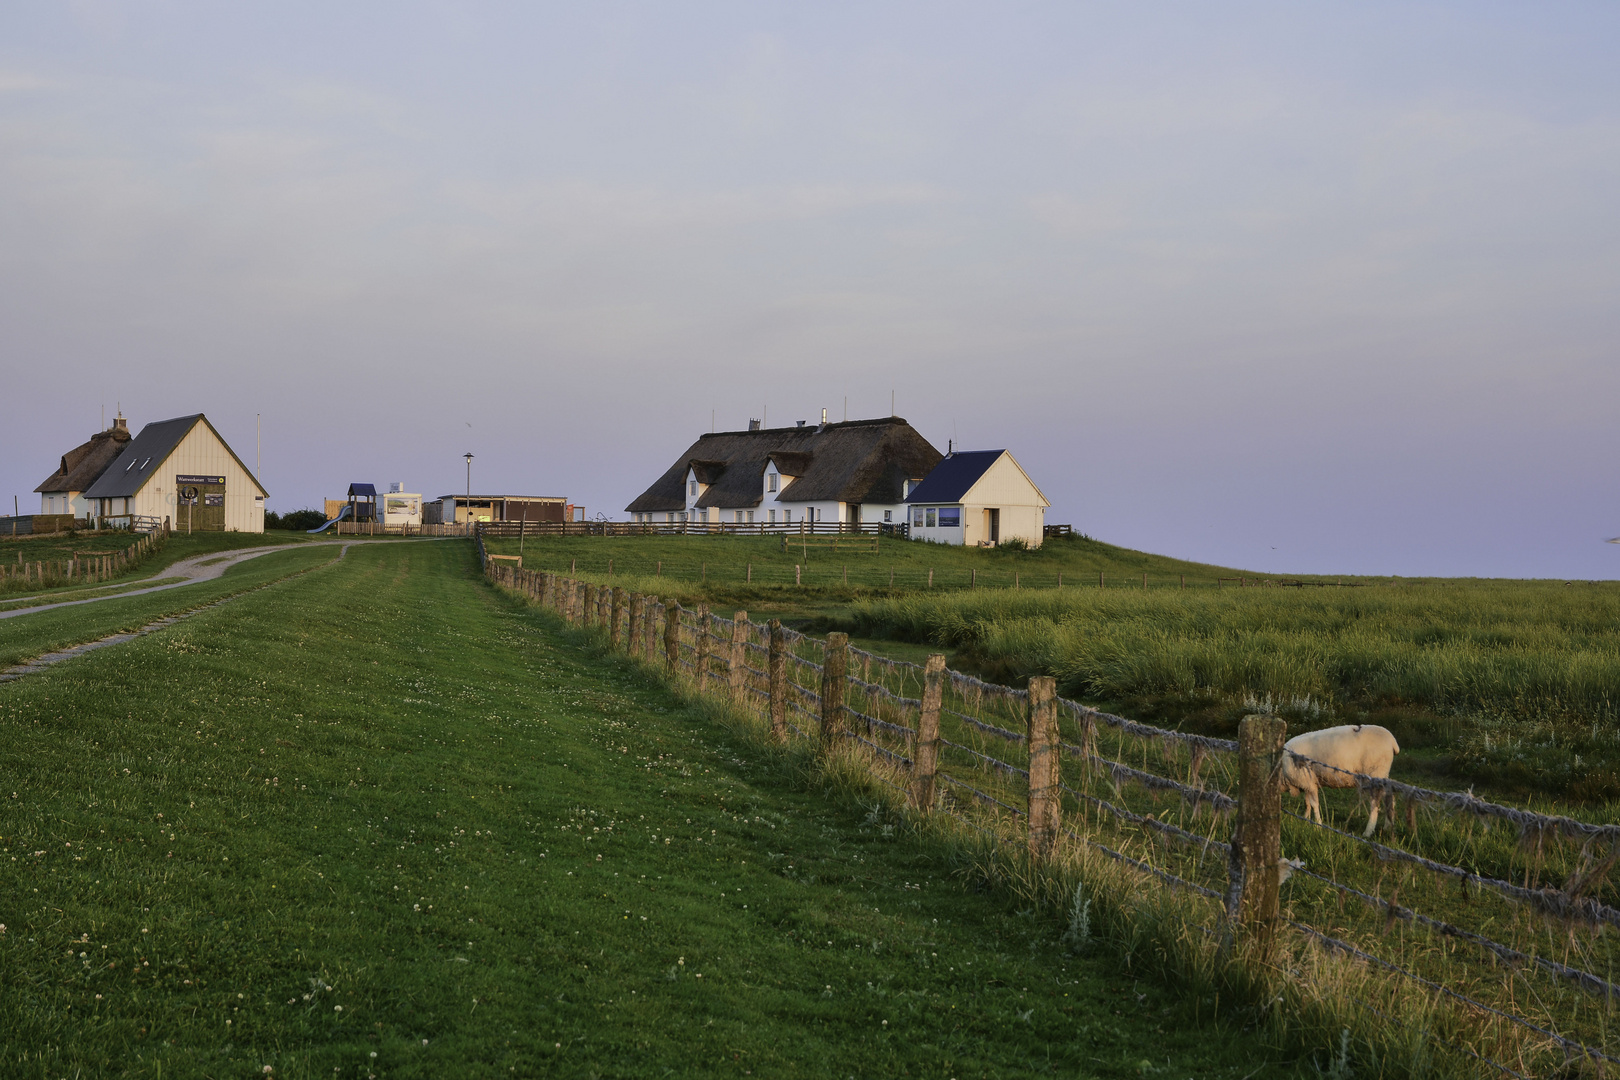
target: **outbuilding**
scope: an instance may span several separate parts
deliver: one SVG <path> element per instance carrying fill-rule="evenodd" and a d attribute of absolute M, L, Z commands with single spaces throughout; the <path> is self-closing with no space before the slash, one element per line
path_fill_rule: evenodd
<path fill-rule="evenodd" d="M 176 531 L 224 531 L 263 532 L 265 490 L 202 413 L 147 424 L 80 497 L 102 524 L 127 527 L 157 524 L 168 518 Z"/>
<path fill-rule="evenodd" d="M 1031 548 L 1040 547 L 1044 534 L 1044 515 L 1050 503 L 1009 452 L 1002 450 L 952 452 L 942 459 L 907 496 L 911 538 L 956 545 L 993 546 L 1019 538 Z"/>

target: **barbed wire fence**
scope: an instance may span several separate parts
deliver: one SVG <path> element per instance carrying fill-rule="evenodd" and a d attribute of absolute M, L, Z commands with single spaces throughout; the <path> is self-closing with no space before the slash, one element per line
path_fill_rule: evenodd
<path fill-rule="evenodd" d="M 1246 948 L 1256 960 L 1288 973 L 1273 946 L 1310 947 L 1377 971 L 1466 1018 L 1457 1033 L 1425 1032 L 1505 1076 L 1606 1074 L 1617 1064 L 1608 1033 L 1617 999 L 1615 940 L 1620 912 L 1604 899 L 1620 848 L 1620 829 L 1354 773 L 1342 778 L 1374 805 L 1390 804 L 1386 843 L 1282 810 L 1283 720 L 1260 715 L 1244 719 L 1236 741 L 1182 733 L 1132 721 L 1059 697 L 1050 677 L 1033 677 L 1026 688 L 999 686 L 947 668 L 941 654 L 920 665 L 853 648 L 844 634 L 813 637 L 736 612 L 732 617 L 553 573 L 526 570 L 485 557 L 492 582 L 518 592 L 693 688 L 761 718 L 779 742 L 860 748 L 876 777 L 918 812 L 948 814 L 999 844 L 1022 850 L 1035 865 L 1050 864 L 1065 850 L 1085 849 L 1191 898 L 1205 914 L 1197 929 Z M 1359 1004 L 1393 1023 L 1387 1006 Z M 1301 765 L 1343 772 L 1294 755 Z"/>

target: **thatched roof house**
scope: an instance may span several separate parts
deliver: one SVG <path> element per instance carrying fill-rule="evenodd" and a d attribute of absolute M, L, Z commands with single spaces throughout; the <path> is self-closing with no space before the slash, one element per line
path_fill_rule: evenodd
<path fill-rule="evenodd" d="M 703 434 L 644 492 L 626 508 L 637 522 L 703 521 L 790 524 L 803 521 L 903 522 L 902 508 L 910 486 L 926 476 L 943 456 L 902 418 L 889 418 Z"/>
<path fill-rule="evenodd" d="M 118 415 L 111 427 L 94 435 L 90 439 L 61 456 L 58 469 L 33 490 L 42 495 L 41 512 L 48 514 L 68 514 L 79 518 L 91 512 L 91 504 L 80 498 L 119 456 L 132 437 L 123 415 Z"/>

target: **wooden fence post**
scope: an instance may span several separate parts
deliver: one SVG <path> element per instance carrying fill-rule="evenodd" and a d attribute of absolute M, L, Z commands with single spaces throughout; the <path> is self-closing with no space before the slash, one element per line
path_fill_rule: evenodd
<path fill-rule="evenodd" d="M 845 728 L 844 701 L 847 682 L 848 634 L 840 632 L 829 633 L 826 641 L 821 690 L 821 744 L 824 752 L 832 750 L 842 736 Z"/>
<path fill-rule="evenodd" d="M 769 624 L 770 628 L 768 664 L 769 700 L 769 716 L 772 739 L 780 743 L 787 742 L 787 717 L 786 634 L 779 619 L 772 619 Z"/>
<path fill-rule="evenodd" d="M 728 682 L 733 699 L 740 704 L 744 703 L 747 672 L 746 668 L 745 645 L 749 619 L 747 611 L 735 611 L 728 661 Z"/>
<path fill-rule="evenodd" d="M 585 582 L 575 581 L 572 586 L 574 614 L 573 622 L 577 625 L 585 624 L 587 617 L 586 609 L 587 587 Z"/>
<path fill-rule="evenodd" d="M 912 773 L 910 804 L 916 809 L 927 812 L 934 806 L 939 738 L 939 721 L 945 675 L 946 659 L 943 654 L 930 654 L 924 668 L 924 682 Z"/>
<path fill-rule="evenodd" d="M 596 625 L 599 606 L 598 588 L 593 584 L 587 582 L 584 586 L 583 599 L 583 625 L 588 628 Z"/>
<path fill-rule="evenodd" d="M 653 596 L 647 596 L 644 603 L 644 618 L 645 622 L 643 636 L 646 660 L 650 664 L 655 662 L 657 654 L 656 615 L 657 617 L 658 598 Z"/>
<path fill-rule="evenodd" d="M 613 587 L 611 600 L 612 604 L 610 628 L 610 647 L 616 649 L 620 647 L 621 631 L 624 627 L 627 601 L 627 594 L 625 589 L 621 587 Z"/>
<path fill-rule="evenodd" d="M 1037 863 L 1049 862 L 1057 852 L 1061 835 L 1061 747 L 1057 719 L 1055 679 L 1049 676 L 1030 677 L 1028 692 L 1030 704 L 1028 727 L 1029 769 L 1028 817 L 1030 857 Z"/>
<path fill-rule="evenodd" d="M 629 599 L 628 619 L 629 623 L 626 650 L 629 655 L 639 659 L 644 652 L 643 639 L 645 629 L 644 622 L 644 612 L 647 598 L 639 594 L 632 594 Z"/>
<path fill-rule="evenodd" d="M 698 629 L 696 645 L 696 669 L 697 687 L 699 694 L 707 692 L 709 676 L 709 647 L 710 643 L 709 620 L 709 607 L 705 604 L 700 604 L 697 610 L 698 622 Z"/>
<path fill-rule="evenodd" d="M 672 600 L 666 605 L 665 612 L 664 645 L 666 669 L 668 676 L 672 677 L 678 672 L 679 650 L 679 619 L 680 607 L 677 601 Z"/>
<path fill-rule="evenodd" d="M 1232 838 L 1228 914 L 1245 938 L 1261 949 L 1269 948 L 1275 936 L 1279 912 L 1280 860 L 1281 769 L 1286 723 L 1280 718 L 1251 714 L 1240 721 L 1238 733 L 1239 806 Z"/>

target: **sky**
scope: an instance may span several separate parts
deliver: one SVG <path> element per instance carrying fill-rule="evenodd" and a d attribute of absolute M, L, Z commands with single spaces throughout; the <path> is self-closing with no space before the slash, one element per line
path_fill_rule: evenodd
<path fill-rule="evenodd" d="M 133 425 L 203 411 L 262 478 L 278 511 L 316 505 L 362 480 L 435 496 L 472 487 L 488 492 L 561 496 L 615 519 L 702 431 L 898 413 L 940 448 L 1009 448 L 1053 504 L 1046 519 L 1125 546 L 1258 571 L 1620 579 L 1620 424 L 1620 7 L 1611 3 L 710 3 L 219 3 L 14 0 L 0 7 L 0 492 L 38 512 L 37 483 L 120 407 Z"/>

